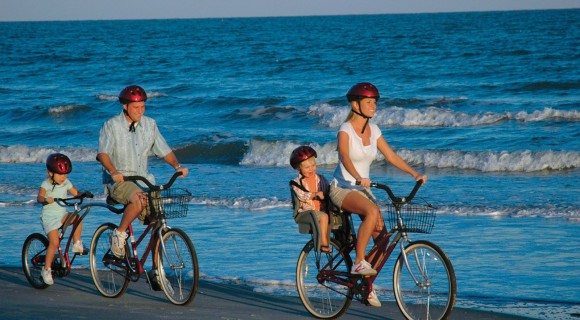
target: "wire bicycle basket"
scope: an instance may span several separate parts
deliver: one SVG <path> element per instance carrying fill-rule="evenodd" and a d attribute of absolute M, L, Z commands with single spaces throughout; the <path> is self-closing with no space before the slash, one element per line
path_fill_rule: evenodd
<path fill-rule="evenodd" d="M 400 207 L 403 226 L 402 231 L 412 233 L 431 233 L 434 225 L 436 215 L 435 212 L 435 207 L 427 203 L 423 204 L 407 203 Z M 397 226 L 397 215 L 394 204 L 391 204 L 386 207 L 387 219 L 387 223 L 390 229 L 391 229 Z"/>
<path fill-rule="evenodd" d="M 163 212 L 166 219 L 182 218 L 187 216 L 188 208 L 188 204 L 192 197 L 191 193 L 186 189 L 174 188 L 159 191 L 155 191 L 148 193 L 152 200 L 147 208 L 152 215 L 158 215 L 158 213 Z M 153 208 L 150 208 L 152 204 Z"/>

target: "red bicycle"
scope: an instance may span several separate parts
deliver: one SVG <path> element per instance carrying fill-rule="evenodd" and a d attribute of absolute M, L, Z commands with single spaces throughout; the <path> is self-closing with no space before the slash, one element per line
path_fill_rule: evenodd
<path fill-rule="evenodd" d="M 350 274 L 352 264 L 351 253 L 355 250 L 356 234 L 350 213 L 334 212 L 332 214 L 341 216 L 343 223 L 337 230 L 333 230 L 333 237 L 330 243 L 333 248 L 333 253 L 326 253 L 315 250 L 313 239 L 305 245 L 298 259 L 296 271 L 296 281 L 300 298 L 305 308 L 315 317 L 325 319 L 334 319 L 345 313 L 353 299 L 366 303 L 371 286 L 395 248 L 399 247 L 401 252 L 395 263 L 393 273 L 393 292 L 399 309 L 407 319 L 446 319 L 452 311 L 456 297 L 456 278 L 451 262 L 442 249 L 432 242 L 424 240 L 412 241 L 407 233 L 430 233 L 434 224 L 435 215 L 433 206 L 409 203 L 414 197 L 423 182 L 419 180 L 408 197 L 400 198 L 395 196 L 388 186 L 374 182 L 370 186 L 387 191 L 392 204 L 388 207 L 386 223 L 391 227 L 383 230 L 376 240 L 375 244 L 366 257 L 376 271 L 376 275 L 368 277 Z"/>
<path fill-rule="evenodd" d="M 172 303 L 178 305 L 185 305 L 193 301 L 199 287 L 199 270 L 196 252 L 193 244 L 189 237 L 183 230 L 169 226 L 166 220 L 171 218 L 186 217 L 188 206 L 191 195 L 186 189 L 169 189 L 181 172 L 176 172 L 167 184 L 156 186 L 150 183 L 146 178 L 139 176 L 124 177 L 126 181 L 140 181 L 147 185 L 149 218 L 152 219 L 140 235 L 134 233 L 133 227 L 129 225 L 125 256 L 121 258 L 115 256 L 110 249 L 110 238 L 117 227 L 114 223 L 106 223 L 98 227 L 93 236 L 91 244 L 90 262 L 92 278 L 99 292 L 105 297 L 114 298 L 122 296 L 126 291 L 130 281 L 137 282 L 143 274 L 149 283 L 151 289 L 156 289 L 157 284 Z M 156 281 L 145 270 L 144 266 L 150 253 L 153 264 L 158 272 Z M 137 247 L 150 235 L 147 243 L 141 259 L 138 254 Z"/>
<path fill-rule="evenodd" d="M 64 199 L 54 199 L 60 206 L 69 206 L 74 207 L 74 211 L 70 214 L 59 229 L 59 245 L 51 267 L 53 275 L 60 278 L 69 275 L 74 261 L 78 254 L 75 253 L 71 258 L 69 251 L 72 247 L 73 239 L 72 235 L 89 212 L 91 207 L 98 206 L 105 207 L 112 211 L 116 212 L 118 209 L 110 205 L 98 203 L 94 203 L 82 205 L 85 198 L 91 198 L 94 196 L 89 192 L 83 192 L 77 196 Z M 49 242 L 48 238 L 44 234 L 38 233 L 33 233 L 27 237 L 23 245 L 22 252 L 22 265 L 23 271 L 29 283 L 35 288 L 40 289 L 44 289 L 49 286 L 42 280 L 41 273 L 45 265 L 45 257 Z M 64 249 L 60 246 L 67 233 L 67 228 L 70 228 L 69 236 Z M 81 254 L 87 255 L 86 250 Z"/>

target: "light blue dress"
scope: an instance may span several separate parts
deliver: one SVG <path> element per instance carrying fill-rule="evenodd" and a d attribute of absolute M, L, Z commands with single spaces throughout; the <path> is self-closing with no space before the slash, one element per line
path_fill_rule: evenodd
<path fill-rule="evenodd" d="M 41 223 L 46 234 L 53 230 L 60 228 L 62 224 L 62 219 L 67 213 L 66 209 L 55 202 L 42 206 Z M 45 179 L 42 184 L 41 187 L 46 190 L 45 198 L 51 197 L 54 198 L 67 198 L 68 192 L 73 186 L 69 179 L 66 179 L 62 185 L 53 185 L 51 179 Z"/>

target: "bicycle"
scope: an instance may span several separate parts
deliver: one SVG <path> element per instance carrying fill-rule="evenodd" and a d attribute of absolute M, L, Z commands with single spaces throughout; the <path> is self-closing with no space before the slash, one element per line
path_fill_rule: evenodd
<path fill-rule="evenodd" d="M 194 245 L 186 233 L 180 229 L 170 227 L 167 223 L 167 219 L 186 216 L 191 194 L 185 189 L 170 189 L 174 182 L 181 172 L 176 172 L 167 184 L 156 186 L 150 183 L 146 178 L 139 176 L 128 176 L 123 179 L 127 181 L 143 182 L 149 188 L 143 191 L 147 192 L 149 216 L 152 219 L 136 240 L 132 224 L 128 229 L 128 239 L 124 258 L 118 258 L 110 251 L 110 238 L 117 226 L 112 223 L 104 223 L 96 229 L 91 242 L 90 251 L 90 262 L 92 278 L 98 290 L 103 296 L 111 298 L 118 298 L 126 292 L 130 281 L 137 282 L 144 273 L 151 290 L 156 290 L 152 277 L 146 272 L 144 266 L 150 253 L 153 265 L 157 267 L 158 272 L 157 277 L 159 287 L 173 304 L 180 305 L 189 304 L 194 298 L 198 290 L 199 282 L 199 271 L 198 262 Z M 149 234 L 149 241 L 140 259 L 136 249 L 145 239 Z"/>
<path fill-rule="evenodd" d="M 424 240 L 412 241 L 407 233 L 430 233 L 434 224 L 435 215 L 433 206 L 425 204 L 410 204 L 423 181 L 418 181 L 409 196 L 402 198 L 396 197 L 388 186 L 373 182 L 371 186 L 386 191 L 391 201 L 387 221 L 390 225 L 390 231 L 386 226 L 377 238 L 373 247 L 368 253 L 365 259 L 371 263 L 377 272 L 375 276 L 350 275 L 352 263 L 351 254 L 355 248 L 356 234 L 350 213 L 339 210 L 331 214 L 342 216 L 343 225 L 333 232 L 331 243 L 334 253 L 327 254 L 316 250 L 312 239 L 303 248 L 298 259 L 296 271 L 296 280 L 299 296 L 306 310 L 316 318 L 327 319 L 336 318 L 344 314 L 354 299 L 365 303 L 374 281 L 398 244 L 401 251 L 394 265 L 393 276 L 393 286 L 394 296 L 399 309 L 406 319 L 446 319 L 452 311 L 456 297 L 456 282 L 455 273 L 450 260 L 440 247 L 429 241 Z"/>
<path fill-rule="evenodd" d="M 102 204 L 92 203 L 87 205 L 81 206 L 85 198 L 91 198 L 94 196 L 89 192 L 84 192 L 76 196 L 64 199 L 58 198 L 54 201 L 62 206 L 70 206 L 74 207 L 74 211 L 69 214 L 59 229 L 59 243 L 56 254 L 51 266 L 53 276 L 61 278 L 69 275 L 75 259 L 79 254 L 75 253 L 71 259 L 68 250 L 72 248 L 73 240 L 73 234 L 93 206 L 106 206 Z M 28 236 L 23 245 L 22 252 L 22 265 L 23 271 L 29 283 L 35 288 L 40 289 L 44 289 L 49 286 L 42 280 L 41 273 L 45 265 L 45 259 L 49 241 L 45 235 L 40 233 L 33 233 Z M 64 251 L 60 245 L 66 234 L 67 228 L 72 227 Z M 81 255 L 87 255 L 86 249 Z M 112 206 L 110 209 L 115 210 Z"/>

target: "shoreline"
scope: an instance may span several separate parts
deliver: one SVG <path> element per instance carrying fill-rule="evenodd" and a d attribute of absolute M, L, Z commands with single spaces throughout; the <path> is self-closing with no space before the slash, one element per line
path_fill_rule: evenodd
<path fill-rule="evenodd" d="M 67 277 L 55 279 L 55 284 L 43 290 L 36 289 L 30 286 L 20 268 L 12 267 L 0 267 L 0 297 L 3 305 L 0 315 L 1 319 L 28 319 L 49 318 L 102 319 L 127 315 L 141 319 L 193 319 L 269 319 L 284 320 L 313 318 L 303 307 L 298 297 L 277 296 L 254 292 L 250 287 L 215 283 L 202 280 L 197 294 L 192 303 L 186 306 L 175 306 L 168 301 L 162 292 L 150 291 L 144 279 L 130 283 L 128 290 L 123 296 L 115 299 L 103 297 L 95 288 L 89 271 L 85 269 L 73 269 Z M 382 308 L 373 308 L 354 302 L 340 319 L 404 319 L 394 303 L 383 303 Z M 533 319 L 512 315 L 459 308 L 455 308 L 449 319 L 487 319 L 504 320 Z"/>

